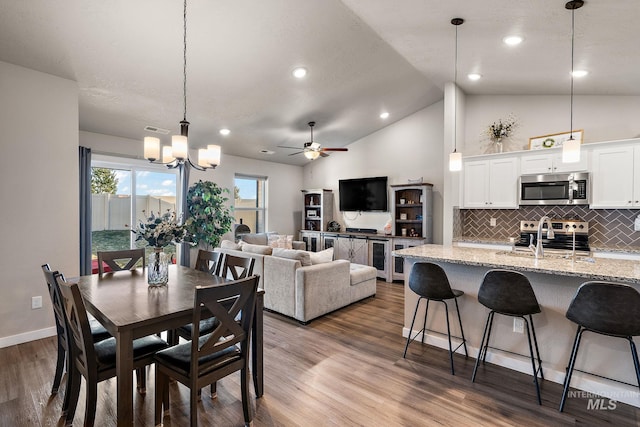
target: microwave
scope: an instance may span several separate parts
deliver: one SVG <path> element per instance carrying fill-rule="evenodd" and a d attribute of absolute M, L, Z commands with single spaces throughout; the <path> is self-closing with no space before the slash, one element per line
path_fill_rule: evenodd
<path fill-rule="evenodd" d="M 589 173 L 584 172 L 582 173 L 552 174 L 526 175 L 522 175 L 519 180 L 519 205 L 588 205 L 590 201 L 590 190 Z"/>

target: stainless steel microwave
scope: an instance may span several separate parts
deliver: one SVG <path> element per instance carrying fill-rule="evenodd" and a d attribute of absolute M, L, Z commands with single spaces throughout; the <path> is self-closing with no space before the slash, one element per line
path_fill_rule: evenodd
<path fill-rule="evenodd" d="M 583 173 L 551 174 L 527 175 L 521 175 L 519 182 L 519 205 L 588 205 L 590 201 L 590 189 L 589 174 L 585 172 Z"/>

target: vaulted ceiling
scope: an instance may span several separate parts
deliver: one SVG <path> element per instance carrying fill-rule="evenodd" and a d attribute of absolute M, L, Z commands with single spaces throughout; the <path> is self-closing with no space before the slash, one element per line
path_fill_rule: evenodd
<path fill-rule="evenodd" d="M 187 119 L 191 122 L 189 144 L 194 149 L 218 143 L 226 154 L 300 165 L 309 161 L 278 145 L 300 146 L 309 139 L 308 121 L 315 120 L 314 140 L 326 147 L 342 147 L 443 98 L 444 83 L 453 79 L 455 29 L 449 21 L 458 16 L 466 20 L 458 29 L 459 45 L 458 83 L 467 94 L 569 94 L 571 15 L 563 0 L 404 0 L 400 3 L 386 0 L 277 0 L 251 1 L 189 0 L 187 8 Z M 179 0 L 67 0 L 60 2 L 45 0 L 0 0 L 0 60 L 76 81 L 79 87 L 81 130 L 140 140 L 154 134 L 144 130 L 147 125 L 178 132 L 183 113 L 183 2 Z M 575 80 L 575 94 L 640 95 L 640 45 L 635 24 L 640 16 L 640 3 L 636 0 L 588 1 L 575 14 L 575 68 L 589 70 L 589 76 Z M 525 38 L 519 46 L 509 47 L 501 40 L 512 33 Z M 309 71 L 305 79 L 292 78 L 291 71 L 300 65 Z M 474 82 L 465 77 L 473 71 L 483 76 Z M 222 127 L 232 130 L 227 137 L 217 133 Z M 385 110 L 391 114 L 385 121 L 378 116 Z M 169 135 L 160 137 L 167 144 Z"/>

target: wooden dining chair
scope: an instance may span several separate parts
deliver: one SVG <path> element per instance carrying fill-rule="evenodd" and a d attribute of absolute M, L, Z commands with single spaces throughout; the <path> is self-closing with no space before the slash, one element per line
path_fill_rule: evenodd
<path fill-rule="evenodd" d="M 237 280 L 251 276 L 253 273 L 255 259 L 250 257 L 242 257 L 226 254 L 225 255 L 224 260 L 220 274 L 223 277 Z"/>
<path fill-rule="evenodd" d="M 241 371 L 241 393 L 245 425 L 249 425 L 252 419 L 251 406 L 249 394 L 249 358 L 251 330 L 257 295 L 258 276 L 252 276 L 220 285 L 204 287 L 200 286 L 196 287 L 192 324 L 195 325 L 191 341 L 157 352 L 154 358 L 156 365 L 155 426 L 162 422 L 164 411 L 169 412 L 169 378 L 175 379 L 190 388 L 190 426 L 197 426 L 197 412 L 198 390 L 207 385 L 215 382 L 237 371 Z M 199 328 L 201 317 L 211 312 L 218 321 L 216 328 L 209 334 L 201 334 Z"/>
<path fill-rule="evenodd" d="M 222 262 L 223 254 L 219 252 L 211 251 L 200 249 L 196 260 L 195 269 L 202 271 L 207 272 L 213 275 L 219 275 L 222 266 Z"/>
<path fill-rule="evenodd" d="M 98 265 L 98 270 L 99 274 L 103 274 L 107 271 L 116 271 L 131 270 L 137 268 L 136 264 L 142 259 L 142 268 L 146 267 L 145 258 L 145 251 L 143 247 L 138 249 L 133 249 L 113 251 L 97 251 Z M 105 263 L 108 270 L 105 268 Z"/>
<path fill-rule="evenodd" d="M 58 272 L 52 270 L 48 263 L 41 266 L 43 271 L 54 313 L 54 317 L 57 335 L 57 357 L 56 368 L 52 385 L 51 394 L 57 394 L 59 389 L 63 373 L 66 367 L 67 373 L 64 399 L 62 409 L 63 414 L 67 414 L 69 394 L 68 389 L 70 371 L 68 364 L 70 358 L 66 357 L 69 353 L 69 343 L 64 310 L 61 300 L 55 276 Z M 90 319 L 89 322 L 91 338 L 93 342 L 98 342 L 111 337 L 111 335 L 96 319 Z M 68 362 L 65 367 L 65 360 Z"/>
<path fill-rule="evenodd" d="M 112 337 L 96 343 L 93 342 L 87 314 L 79 287 L 76 283 L 67 282 L 61 274 L 55 273 L 54 277 L 59 289 L 59 293 L 65 315 L 68 341 L 70 346 L 69 378 L 68 389 L 69 399 L 65 422 L 66 425 L 72 425 L 79 397 L 82 377 L 85 377 L 86 387 L 85 391 L 86 399 L 84 426 L 94 426 L 97 398 L 97 384 L 102 381 L 116 376 L 116 339 Z M 155 334 L 133 340 L 133 368 L 143 368 L 152 363 L 154 354 L 158 351 L 168 348 L 168 344 Z"/>

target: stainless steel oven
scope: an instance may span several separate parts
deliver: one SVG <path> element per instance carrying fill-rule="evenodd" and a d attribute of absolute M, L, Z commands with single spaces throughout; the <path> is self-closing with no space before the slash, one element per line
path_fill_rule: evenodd
<path fill-rule="evenodd" d="M 583 173 L 551 174 L 529 175 L 521 175 L 519 182 L 519 205 L 588 205 L 590 201 L 590 189 L 589 174 L 585 172 Z"/>

